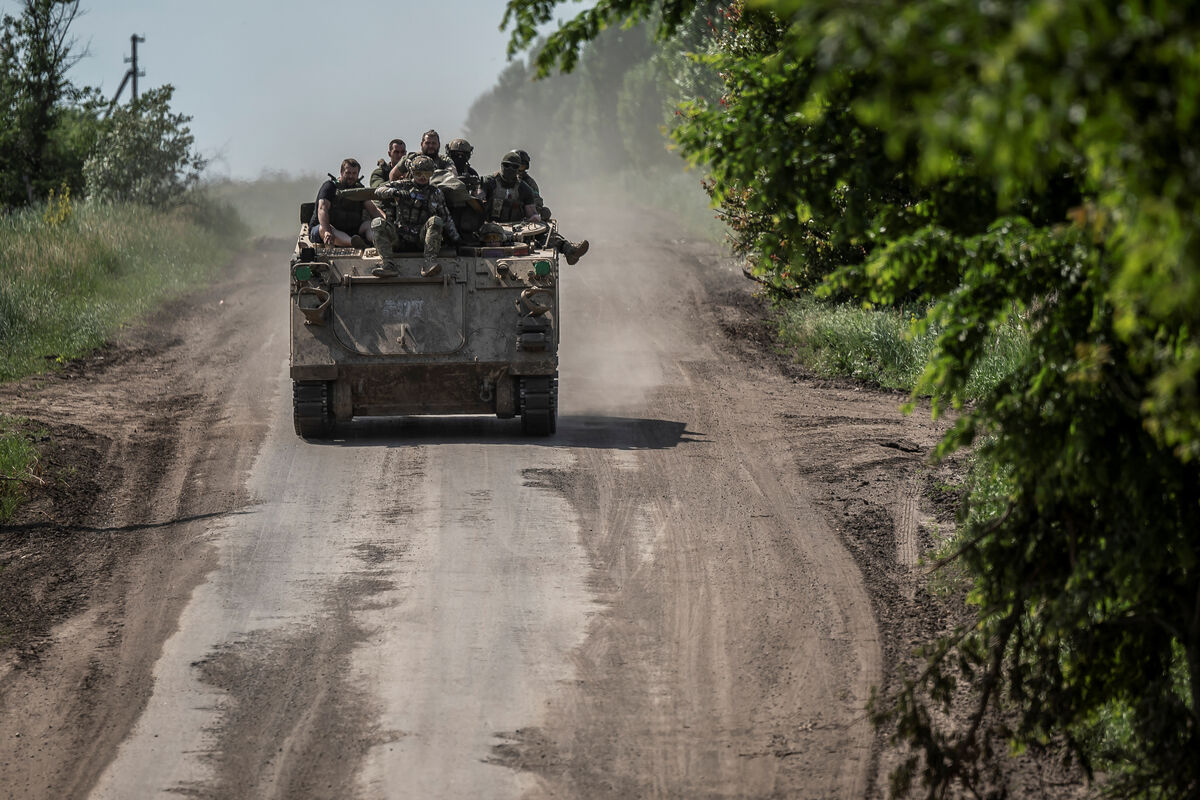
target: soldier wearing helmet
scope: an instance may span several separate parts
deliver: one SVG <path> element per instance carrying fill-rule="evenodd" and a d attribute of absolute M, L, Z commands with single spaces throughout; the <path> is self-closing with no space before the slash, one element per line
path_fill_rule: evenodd
<path fill-rule="evenodd" d="M 544 204 L 539 187 L 536 181 L 528 171 L 531 163 L 531 159 L 527 151 L 523 150 L 515 150 L 521 160 L 521 164 L 519 170 L 519 177 L 522 182 L 530 186 L 535 196 L 535 204 L 538 209 L 539 216 L 544 220 L 549 220 L 551 217 L 551 212 Z"/>
<path fill-rule="evenodd" d="M 385 218 L 374 220 L 371 225 L 376 245 L 385 261 L 372 272 L 378 277 L 397 276 L 398 271 L 392 259 L 396 253 L 406 251 L 422 251 L 425 257 L 425 265 L 421 274 L 427 277 L 439 274 L 440 266 L 436 259 L 444 237 L 453 243 L 458 243 L 460 237 L 440 189 L 430 182 L 437 165 L 426 155 L 418 155 L 408 161 L 410 175 L 400 180 L 390 181 L 375 189 L 374 197 L 384 209 Z"/>
<path fill-rule="evenodd" d="M 506 154 L 502 162 L 502 168 L 505 163 L 516 166 L 518 182 L 521 188 L 528 191 L 534 213 L 526 218 L 550 221 L 550 210 L 544 205 L 536 183 L 527 171 L 531 161 L 529 154 L 523 150 L 513 150 Z M 548 238 L 545 244 L 564 254 L 568 263 L 574 265 L 589 250 L 590 244 L 587 239 L 576 243 L 568 241 L 555 230 Z"/>
<path fill-rule="evenodd" d="M 462 138 L 457 138 L 450 141 L 446 146 L 446 154 L 453 164 L 460 178 L 472 178 L 479 179 L 479 174 L 469 163 L 473 148 L 468 141 Z"/>
<path fill-rule="evenodd" d="M 455 138 L 446 145 L 446 153 L 453 164 L 466 193 L 450 191 L 447 195 L 448 204 L 457 227 L 464 235 L 474 233 L 484 221 L 484 208 L 482 202 L 482 181 L 477 171 L 468 163 L 474 147 L 466 140 L 461 138 Z"/>
<path fill-rule="evenodd" d="M 540 221 L 533 192 L 528 185 L 519 180 L 520 156 L 516 151 L 508 151 L 501 160 L 500 171 L 486 177 L 482 185 L 486 218 L 491 221 L 504 222 L 515 222 L 525 220 L 535 220 Z"/>

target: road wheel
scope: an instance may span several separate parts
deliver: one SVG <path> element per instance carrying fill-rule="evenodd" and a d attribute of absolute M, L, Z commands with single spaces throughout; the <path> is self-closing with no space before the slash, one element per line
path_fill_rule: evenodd
<path fill-rule="evenodd" d="M 552 435 L 557 429 L 557 376 L 529 376 L 521 379 L 520 398 L 520 407 L 523 432 L 528 435 L 541 436 Z"/>
<path fill-rule="evenodd" d="M 295 432 L 304 439 L 320 439 L 329 435 L 332 429 L 332 418 L 329 399 L 329 384 L 325 382 L 293 382 L 293 403 Z"/>

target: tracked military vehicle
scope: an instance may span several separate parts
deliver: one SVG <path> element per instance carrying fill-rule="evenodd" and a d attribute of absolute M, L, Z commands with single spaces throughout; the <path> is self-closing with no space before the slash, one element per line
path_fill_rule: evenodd
<path fill-rule="evenodd" d="M 301 231 L 290 265 L 291 372 L 295 431 L 305 439 L 330 436 L 336 423 L 367 416 L 494 414 L 501 418 L 520 417 L 525 434 L 548 435 L 556 430 L 557 407 L 559 255 L 554 249 L 539 246 L 553 230 L 553 222 L 506 224 L 502 243 L 442 248 L 437 260 L 441 268 L 434 277 L 421 277 L 425 261 L 420 252 L 388 259 L 399 275 L 379 278 L 371 273 L 382 261 L 377 251 L 316 245 L 310 241 L 308 227 L 314 204 L 301 206 Z"/>

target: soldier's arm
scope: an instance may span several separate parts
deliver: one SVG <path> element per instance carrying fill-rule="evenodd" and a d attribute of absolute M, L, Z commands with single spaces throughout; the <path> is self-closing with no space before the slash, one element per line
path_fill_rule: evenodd
<path fill-rule="evenodd" d="M 372 200 L 368 200 L 364 203 L 364 207 L 370 216 L 381 218 L 385 216 L 383 213 Z"/>
<path fill-rule="evenodd" d="M 317 216 L 321 231 L 322 240 L 328 244 L 333 238 L 330 220 L 331 202 L 327 199 L 321 199 L 318 201 Z"/>

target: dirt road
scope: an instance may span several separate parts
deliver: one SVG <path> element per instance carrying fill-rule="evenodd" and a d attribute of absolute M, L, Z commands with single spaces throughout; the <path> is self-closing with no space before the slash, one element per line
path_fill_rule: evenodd
<path fill-rule="evenodd" d="M 925 456 L 939 434 L 923 415 L 901 416 L 897 397 L 797 378 L 764 351 L 745 280 L 707 245 L 645 236 L 623 242 L 600 235 L 587 259 L 565 273 L 560 431 L 545 441 L 522 438 L 518 421 L 475 418 L 357 421 L 328 444 L 305 443 L 292 434 L 287 370 L 285 242 L 268 243 L 240 258 L 220 284 L 172 307 L 110 349 L 55 376 L 0 389 L 0 408 L 44 423 L 73 480 L 41 496 L 4 532 L 0 584 L 16 646 L 0 652 L 0 794 L 11 797 L 646 798 L 857 798 L 880 795 L 885 757 L 863 709 L 922 606 L 906 579 L 920 549 L 918 499 Z"/>

